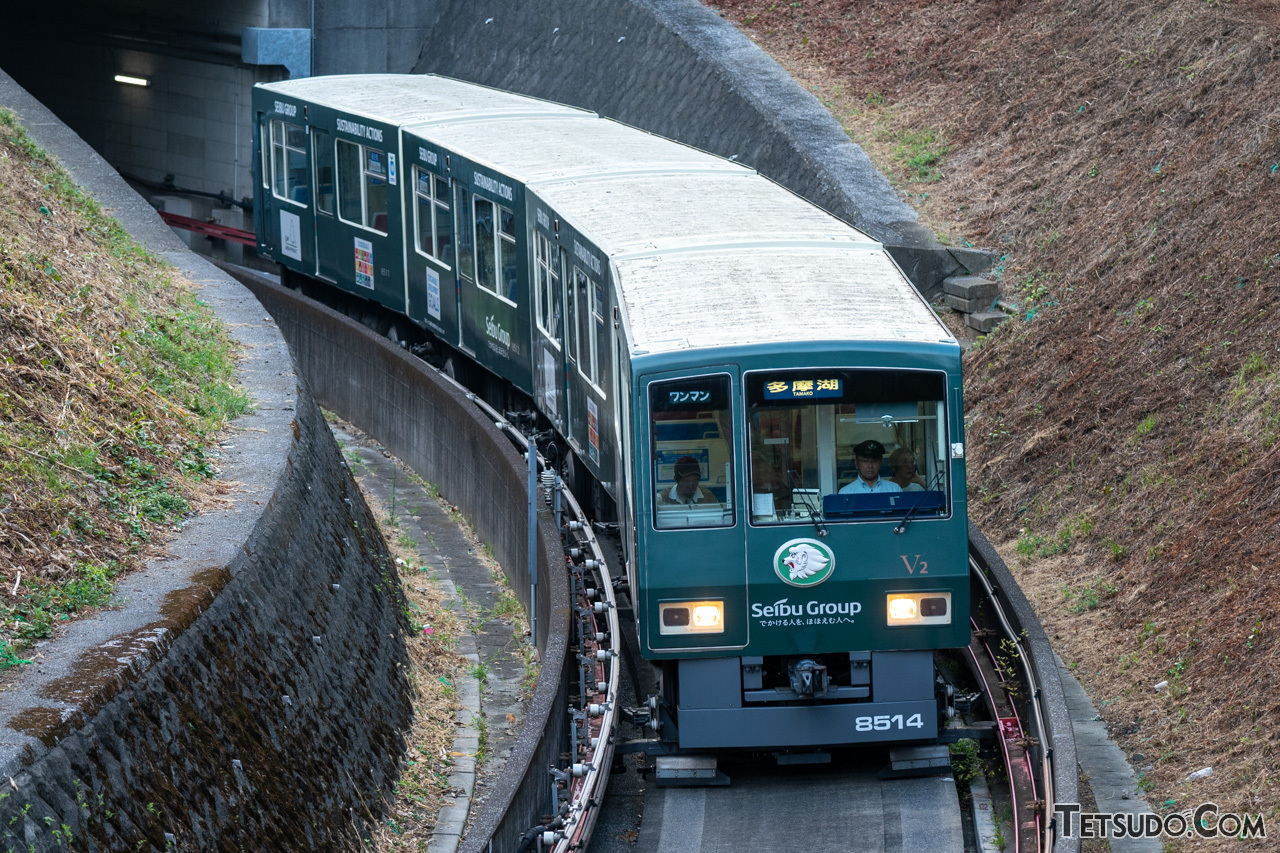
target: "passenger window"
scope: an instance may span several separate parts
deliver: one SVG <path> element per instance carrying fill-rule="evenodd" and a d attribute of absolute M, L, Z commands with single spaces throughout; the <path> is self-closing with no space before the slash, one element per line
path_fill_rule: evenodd
<path fill-rule="evenodd" d="M 415 217 L 416 247 L 418 251 L 431 256 L 448 266 L 451 262 L 448 253 L 451 249 L 451 222 L 446 181 L 415 165 Z"/>
<path fill-rule="evenodd" d="M 360 165 L 361 161 L 361 146 L 344 140 L 338 140 L 336 145 L 337 151 L 338 197 L 338 213 L 341 220 L 353 224 L 363 224 L 362 174 Z"/>
<path fill-rule="evenodd" d="M 550 240 L 542 234 L 538 234 L 536 240 L 535 274 L 537 322 L 540 329 L 558 348 L 561 344 L 563 331 L 559 295 L 560 290 L 559 273 L 554 261 Z"/>
<path fill-rule="evenodd" d="M 603 394 L 601 379 L 602 373 L 601 348 L 607 340 L 604 334 L 603 319 L 603 288 L 581 268 L 574 266 L 574 298 L 576 306 L 577 325 L 574 330 L 580 357 L 578 361 L 579 372 Z"/>
<path fill-rule="evenodd" d="M 567 290 L 565 302 L 566 309 L 566 341 L 569 359 L 576 363 L 578 359 L 578 342 L 577 337 L 578 331 L 576 319 L 575 295 L 577 278 L 583 274 L 574 266 L 571 278 L 567 251 L 562 247 L 560 267 L 567 283 Z"/>
<path fill-rule="evenodd" d="M 306 133 L 303 127 L 279 120 L 272 120 L 270 124 L 272 181 L 272 193 L 278 198 L 303 206 L 309 205 L 306 145 Z"/>
<path fill-rule="evenodd" d="M 730 376 L 719 374 L 649 384 L 651 453 L 654 490 L 654 528 L 661 529 L 732 526 L 734 522 L 733 455 Z"/>
<path fill-rule="evenodd" d="M 497 295 L 514 302 L 517 279 L 515 243 L 515 224 L 513 211 L 482 198 L 474 197 L 474 226 L 477 276 L 476 281 L 479 286 Z"/>
<path fill-rule="evenodd" d="M 497 249 L 494 231 L 494 204 L 486 199 L 475 197 L 474 202 L 474 215 L 473 219 L 475 236 L 477 283 L 480 287 L 494 293 L 498 293 L 498 284 Z"/>
<path fill-rule="evenodd" d="M 388 194 L 386 156 L 384 152 L 365 147 L 365 176 L 366 198 L 365 225 L 383 233 L 388 233 Z"/>
<path fill-rule="evenodd" d="M 338 208 L 340 220 L 367 227 L 385 234 L 389 232 L 386 156 L 384 152 L 344 140 L 337 140 Z"/>

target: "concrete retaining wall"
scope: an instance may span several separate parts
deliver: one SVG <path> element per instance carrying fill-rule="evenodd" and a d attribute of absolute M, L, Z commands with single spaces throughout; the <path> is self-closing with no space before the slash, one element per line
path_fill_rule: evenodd
<path fill-rule="evenodd" d="M 258 276 L 239 274 L 274 318 L 290 344 L 299 369 L 323 404 L 361 427 L 431 483 L 467 517 L 480 539 L 490 545 L 522 604 L 530 611 L 530 581 L 527 569 L 526 462 L 499 430 L 462 394 L 423 362 L 346 317 Z M 540 513 L 537 597 L 531 608 L 536 614 L 541 667 L 539 681 L 512 753 L 472 822 L 463 849 L 473 851 L 485 850 L 491 838 L 495 850 L 515 850 L 520 834 L 539 822 L 549 809 L 551 778 L 546 768 L 563 765 L 559 755 L 568 749 L 567 679 L 568 581 L 559 534 L 548 511 Z"/>
<path fill-rule="evenodd" d="M 955 254 L 938 244 L 930 231 L 917 224 L 917 213 L 904 202 L 816 98 L 802 88 L 761 49 L 697 0 L 563 0 L 553 3 L 476 4 L 470 0 L 436 0 L 434 24 L 422 32 L 420 56 L 412 71 L 439 73 L 589 109 L 658 134 L 743 162 L 885 243 L 906 274 L 927 297 L 939 296 L 942 279 L 962 268 Z M 976 272 L 988 262 L 983 253 L 959 250 L 966 267 Z"/>

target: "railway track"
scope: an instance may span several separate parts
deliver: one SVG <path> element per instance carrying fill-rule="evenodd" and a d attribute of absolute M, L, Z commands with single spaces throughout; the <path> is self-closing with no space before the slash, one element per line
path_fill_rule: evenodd
<path fill-rule="evenodd" d="M 532 473 L 539 493 L 537 510 L 554 514 L 562 536 L 572 586 L 571 661 L 566 667 L 570 704 L 567 720 L 570 748 L 567 759 L 558 767 L 529 767 L 527 773 L 544 775 L 546 796 L 543 823 L 529 827 L 523 838 L 524 850 L 586 849 L 602 808 L 622 716 L 618 699 L 624 646 L 618 618 L 619 607 L 609 575 L 608 553 L 575 499 L 544 459 L 536 456 Z M 1054 660 L 1046 642 L 1029 643 L 1027 625 L 1029 607 L 1019 612 L 1008 591 L 1022 599 L 1011 577 L 980 533 L 970 532 L 970 577 L 974 589 L 973 641 L 964 655 L 982 692 L 983 700 L 995 725 L 992 735 L 1005 767 L 1013 813 L 1013 849 L 1018 853 L 1035 850 L 1068 853 L 1079 846 L 1076 839 L 1058 839 L 1052 815 L 1055 796 L 1070 779 L 1069 799 L 1074 796 L 1075 765 L 1073 744 L 1068 752 L 1070 767 L 1056 767 L 1056 747 L 1071 731 L 1054 712 L 1042 683 Z M 527 455 L 530 440 L 511 419 L 434 367 L 438 379 L 456 386 Z M 640 839 L 662 837 L 655 823 L 664 817 L 649 811 Z M 707 799 L 734 795 L 732 788 Z M 855 787 L 865 793 L 869 789 L 862 779 Z M 786 838 L 796 843 L 795 831 L 788 830 Z"/>

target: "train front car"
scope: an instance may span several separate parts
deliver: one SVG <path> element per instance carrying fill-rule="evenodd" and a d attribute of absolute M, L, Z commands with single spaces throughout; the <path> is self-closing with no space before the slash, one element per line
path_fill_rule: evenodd
<path fill-rule="evenodd" d="M 760 248 L 718 257 L 667 258 L 660 273 L 669 280 L 701 280 L 681 291 L 697 304 L 655 323 L 643 306 L 629 305 L 633 338 L 666 338 L 633 353 L 636 423 L 638 617 L 642 653 L 662 667 L 663 738 L 685 750 L 742 749 L 804 751 L 868 742 L 933 740 L 944 720 L 935 675 L 933 651 L 967 646 L 969 603 L 959 347 L 878 245 L 856 249 Z M 646 275 L 623 262 L 618 272 L 627 293 L 627 279 Z M 737 299 L 716 282 L 737 282 Z"/>

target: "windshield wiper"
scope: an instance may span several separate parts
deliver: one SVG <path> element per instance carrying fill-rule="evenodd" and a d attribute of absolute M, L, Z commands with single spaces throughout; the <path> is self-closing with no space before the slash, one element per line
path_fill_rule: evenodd
<path fill-rule="evenodd" d="M 892 529 L 895 534 L 900 534 L 904 533 L 909 523 L 922 506 L 922 502 L 916 502 L 910 508 L 899 524 Z M 940 512 L 944 509 L 945 503 L 945 494 L 937 506 L 928 508 L 933 512 Z M 942 473 L 940 471 L 935 477 L 933 485 L 937 485 Z M 933 492 L 938 490 L 929 489 Z"/>
<path fill-rule="evenodd" d="M 814 524 L 819 537 L 825 537 L 828 531 L 821 517 L 821 512 L 820 508 L 809 503 L 810 494 L 803 492 L 799 492 L 801 499 L 800 504 L 808 514 L 810 519 Z M 788 470 L 787 474 L 792 486 L 793 498 L 800 487 L 795 483 L 796 478 L 794 472 Z"/>

